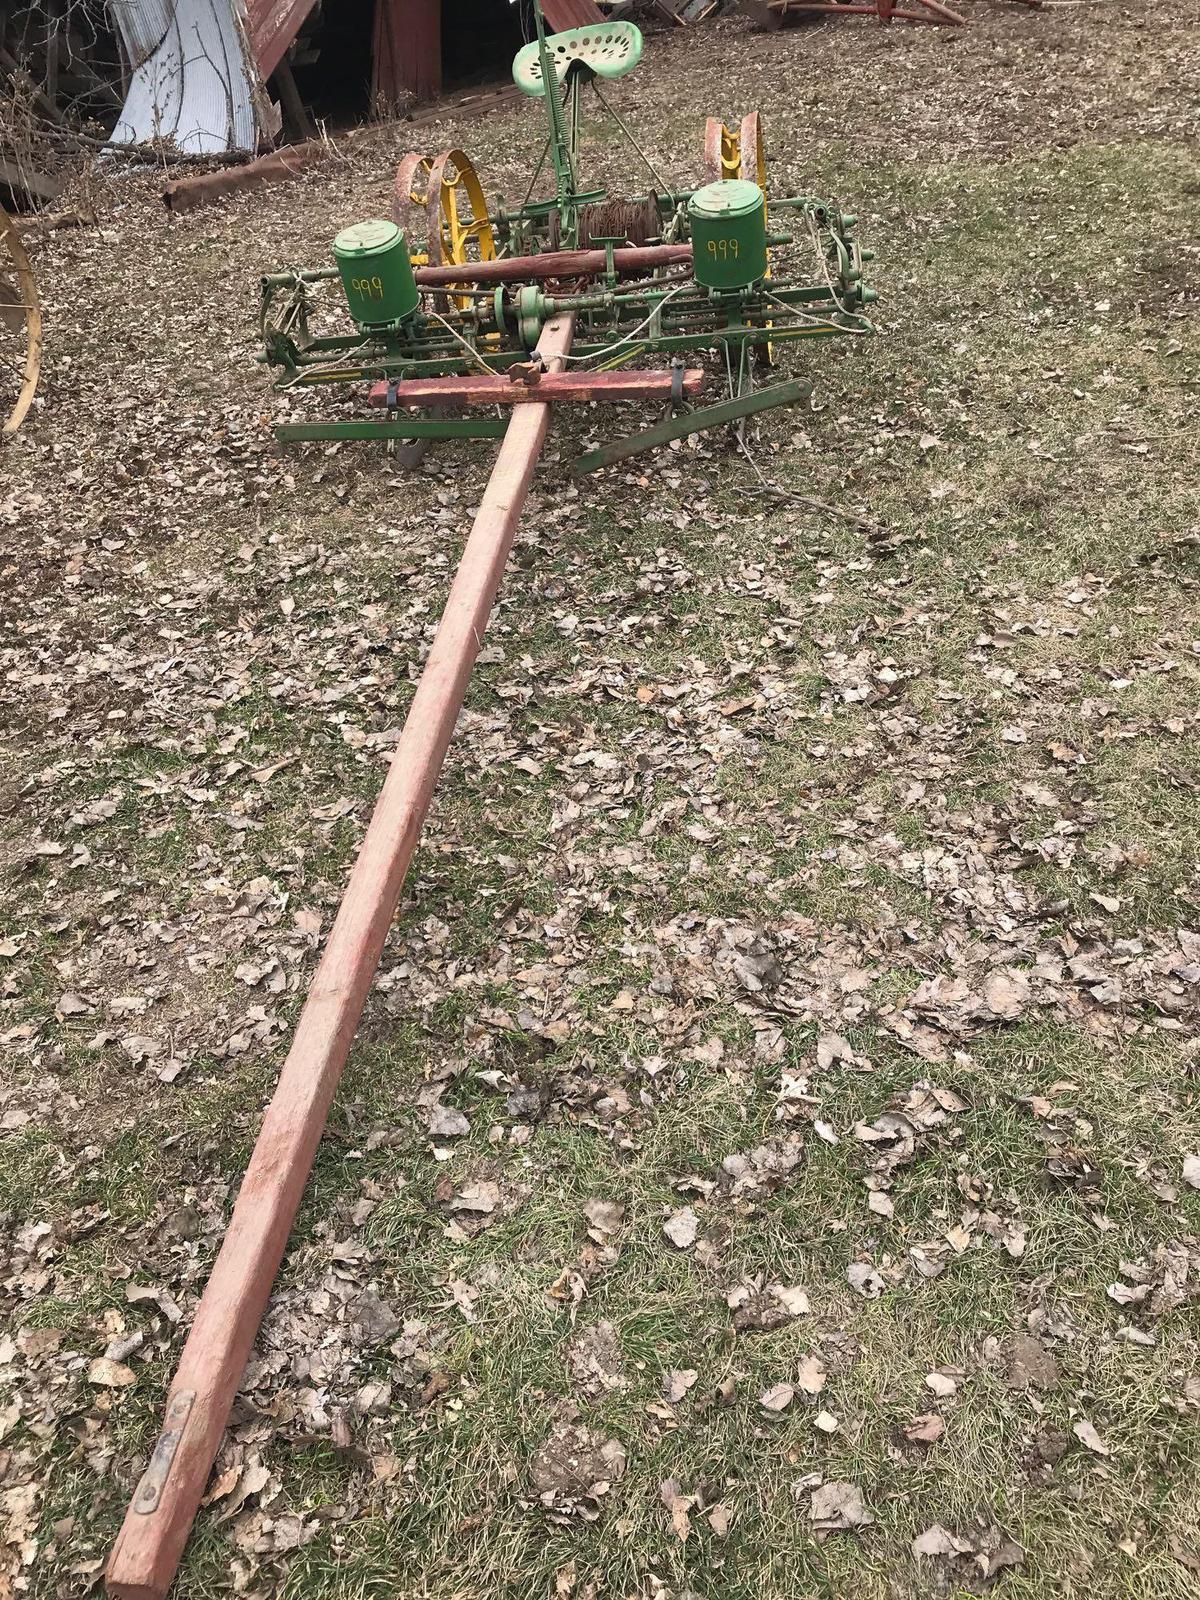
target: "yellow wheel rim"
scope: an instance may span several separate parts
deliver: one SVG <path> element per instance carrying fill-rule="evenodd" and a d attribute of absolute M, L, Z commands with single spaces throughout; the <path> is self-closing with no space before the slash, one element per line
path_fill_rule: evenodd
<path fill-rule="evenodd" d="M 472 162 L 460 149 L 444 151 L 432 164 L 428 180 L 427 208 L 429 263 L 435 265 L 457 265 L 494 260 L 496 256 L 494 232 L 482 186 Z M 462 308 L 471 305 L 471 297 L 453 297 Z"/>
<path fill-rule="evenodd" d="M 734 178 L 740 176 L 740 133 L 725 126 L 719 118 L 711 117 L 706 120 L 704 160 L 706 176 L 710 182 Z"/>

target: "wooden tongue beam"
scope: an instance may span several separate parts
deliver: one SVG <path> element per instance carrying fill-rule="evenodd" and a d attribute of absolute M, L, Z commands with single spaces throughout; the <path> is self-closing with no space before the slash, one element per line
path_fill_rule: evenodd
<path fill-rule="evenodd" d="M 411 707 L 244 1177 L 227 1233 L 201 1300 L 168 1397 L 165 1421 L 110 1556 L 106 1576 L 108 1594 L 126 1600 L 163 1600 L 175 1576 L 265 1309 L 464 698 L 546 433 L 551 405 L 544 403 L 515 409 L 473 524 Z M 556 369 L 572 344 L 572 319 L 565 317 L 547 323 L 537 347 L 549 369 Z"/>

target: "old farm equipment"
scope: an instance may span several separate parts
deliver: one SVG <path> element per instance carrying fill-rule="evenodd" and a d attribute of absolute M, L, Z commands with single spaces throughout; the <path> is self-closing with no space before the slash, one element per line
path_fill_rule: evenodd
<path fill-rule="evenodd" d="M 14 220 L 0 207 L 0 433 L 13 433 L 19 428 L 32 403 L 40 372 L 42 343 L 42 328 L 40 304 L 35 276 Z"/>
<path fill-rule="evenodd" d="M 504 435 L 382 789 L 309 992 L 167 1399 L 165 1422 L 136 1489 L 106 1571 L 108 1590 L 126 1600 L 160 1600 L 172 1584 L 256 1336 L 467 688 L 555 402 L 655 399 L 676 409 L 658 424 L 582 458 L 584 471 L 702 428 L 723 425 L 808 394 L 803 379 L 754 388 L 754 369 L 795 339 L 868 332 L 860 253 L 849 219 L 828 202 L 799 197 L 774 200 L 767 223 L 761 129 L 752 115 L 734 129 L 709 125 L 709 183 L 679 194 L 656 177 L 654 190 L 628 201 L 580 188 L 577 170 L 582 93 L 636 64 L 642 37 L 632 26 L 587 27 L 546 38 L 535 0 L 536 40 L 515 58 L 516 82 L 546 106 L 554 196 L 489 213 L 465 155 L 411 156 L 399 169 L 399 218 L 368 220 L 338 234 L 333 267 L 272 275 L 264 283 L 263 323 L 268 356 L 286 388 L 343 384 L 362 391 L 384 415 L 284 424 L 283 439 L 397 439 L 410 446 L 435 437 Z M 780 218 L 816 247 L 817 281 L 805 282 L 778 267 Z M 726 399 L 698 409 L 684 409 L 705 385 L 705 367 L 682 364 L 687 352 L 724 375 Z M 352 325 L 325 332 L 315 301 L 328 289 Z M 415 215 L 427 218 L 425 249 L 414 252 L 405 233 Z M 478 407 L 498 404 L 508 417 L 479 416 Z M 645 369 L 631 363 L 656 357 L 669 363 Z"/>
<path fill-rule="evenodd" d="M 938 25 L 963 26 L 966 20 L 963 16 L 938 0 L 907 0 L 907 4 L 897 4 L 895 0 L 764 0 L 765 8 L 776 24 L 800 21 L 823 15 L 841 17 L 858 15 L 875 17 L 883 24 L 900 21 Z"/>
<path fill-rule="evenodd" d="M 654 426 L 590 452 L 574 464 L 580 474 L 670 440 L 807 398 L 809 384 L 796 378 L 758 387 L 776 351 L 799 339 L 868 334 L 862 251 L 853 236 L 854 220 L 830 201 L 804 196 L 771 197 L 768 207 L 762 130 L 754 113 L 733 130 L 710 118 L 704 144 L 708 183 L 694 190 L 675 191 L 656 171 L 601 87 L 635 67 L 642 51 L 641 32 L 627 21 L 577 28 L 547 37 L 535 6 L 538 36 L 517 55 L 513 72 L 519 89 L 543 102 L 549 123 L 542 155 L 519 207 L 489 209 L 475 166 L 461 150 L 407 155 L 398 168 L 391 216 L 356 224 L 336 236 L 332 264 L 263 278 L 263 351 L 284 390 L 372 383 L 364 395 L 377 414 L 283 422 L 276 431 L 282 441 L 352 439 L 420 441 L 503 434 L 505 421 L 478 410 L 528 401 L 657 401 L 670 412 Z M 589 95 L 614 122 L 652 187 L 628 199 L 584 186 L 580 173 L 582 113 Z M 546 326 L 569 317 L 573 336 L 560 373 L 550 373 L 537 348 Z M 685 354 L 714 365 L 727 393 L 717 404 L 694 404 L 710 383 L 703 366 L 684 367 Z M 549 167 L 554 194 L 533 200 L 539 177 Z M 655 358 L 666 363 L 649 372 L 639 365 Z"/>

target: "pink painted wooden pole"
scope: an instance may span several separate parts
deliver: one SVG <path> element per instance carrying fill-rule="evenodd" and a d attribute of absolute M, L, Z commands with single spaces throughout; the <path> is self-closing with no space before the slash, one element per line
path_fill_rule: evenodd
<path fill-rule="evenodd" d="M 173 1581 L 265 1309 L 464 698 L 548 426 L 550 404 L 525 404 L 514 412 L 475 520 L 399 741 L 244 1177 L 229 1228 L 197 1310 L 168 1398 L 165 1422 L 110 1556 L 106 1576 L 108 1594 L 127 1600 L 162 1600 Z M 550 370 L 559 370 L 572 341 L 572 320 L 565 317 L 548 323 L 537 346 Z"/>

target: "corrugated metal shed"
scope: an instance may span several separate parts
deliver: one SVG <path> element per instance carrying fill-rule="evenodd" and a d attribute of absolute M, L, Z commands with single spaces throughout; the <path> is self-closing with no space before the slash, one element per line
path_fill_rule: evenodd
<path fill-rule="evenodd" d="M 218 154 L 232 150 L 255 152 L 260 132 L 254 69 L 247 59 L 232 0 L 110 0 L 113 16 L 133 68 L 127 99 L 108 143 L 114 146 L 166 141 L 188 154 Z"/>
<path fill-rule="evenodd" d="M 122 145 L 169 141 L 188 154 L 217 154 L 232 150 L 253 152 L 279 130 L 270 126 L 261 87 L 276 70 L 319 0 L 108 0 L 109 11 L 121 38 L 132 75 L 128 96 L 109 143 Z M 372 40 L 371 86 L 374 105 L 398 105 L 409 95 L 426 100 L 442 90 L 443 21 L 454 15 L 454 0 L 375 0 Z M 542 0 L 547 25 L 552 31 L 604 21 L 593 0 Z M 324 28 L 337 28 L 335 0 L 327 0 Z M 507 61 L 497 62 L 498 74 L 507 70 Z"/>
<path fill-rule="evenodd" d="M 108 12 L 121 38 L 130 70 L 136 70 L 161 44 L 170 28 L 174 9 L 174 0 L 108 0 Z"/>

